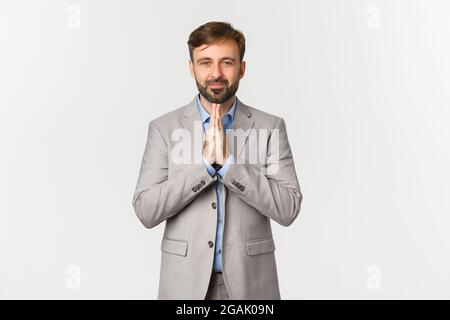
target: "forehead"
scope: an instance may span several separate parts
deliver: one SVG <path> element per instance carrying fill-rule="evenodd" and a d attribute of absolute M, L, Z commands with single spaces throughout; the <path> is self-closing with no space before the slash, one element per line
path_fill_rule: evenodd
<path fill-rule="evenodd" d="M 228 40 L 230 41 L 216 43 L 207 45 L 208 44 L 201 45 L 200 47 L 193 49 L 193 55 L 194 59 L 204 58 L 209 57 L 207 58 L 212 58 L 231 57 L 229 56 L 239 58 L 239 48 L 236 42 L 232 40 Z"/>

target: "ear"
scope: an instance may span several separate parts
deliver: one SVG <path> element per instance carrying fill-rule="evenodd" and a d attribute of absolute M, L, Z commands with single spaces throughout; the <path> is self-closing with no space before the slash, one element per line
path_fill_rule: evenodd
<path fill-rule="evenodd" d="M 192 77 L 192 78 L 196 79 L 195 78 L 194 66 L 192 60 L 189 59 L 189 65 L 190 73 Z"/>
<path fill-rule="evenodd" d="M 244 76 L 246 68 L 246 61 L 242 61 L 240 65 L 239 75 L 239 79 L 242 79 L 243 75 Z"/>

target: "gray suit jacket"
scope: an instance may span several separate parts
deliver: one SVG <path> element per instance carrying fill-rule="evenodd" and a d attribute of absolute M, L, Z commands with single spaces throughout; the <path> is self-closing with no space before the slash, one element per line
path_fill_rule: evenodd
<path fill-rule="evenodd" d="M 161 247 L 161 263 L 158 299 L 205 299 L 213 265 L 215 236 L 217 224 L 217 208 L 212 203 L 217 201 L 214 184 L 218 176 L 211 177 L 202 161 L 202 138 L 193 134 L 202 132 L 200 116 L 193 99 L 189 104 L 149 122 L 147 142 L 142 160 L 138 181 L 132 202 L 136 214 L 145 227 L 151 228 L 166 220 Z M 239 137 L 229 140 L 238 140 L 231 149 L 235 160 L 222 180 L 223 186 L 224 230 L 222 248 L 223 277 L 231 299 L 281 299 L 279 287 L 270 219 L 284 226 L 289 226 L 299 214 L 302 197 L 289 144 L 284 120 L 246 105 L 238 99 L 232 129 L 240 133 Z M 185 153 L 192 161 L 179 161 L 180 137 L 184 137 Z M 260 147 L 257 152 L 252 147 L 257 143 Z M 179 132 L 190 133 L 188 137 Z"/>

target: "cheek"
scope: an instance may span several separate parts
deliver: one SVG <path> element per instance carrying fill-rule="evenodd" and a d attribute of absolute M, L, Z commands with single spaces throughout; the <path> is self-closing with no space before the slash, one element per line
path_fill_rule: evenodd
<path fill-rule="evenodd" d="M 195 78 L 198 83 L 199 81 L 199 83 L 204 85 L 206 81 L 206 77 L 200 72 L 197 71 L 195 74 Z"/>
<path fill-rule="evenodd" d="M 239 80 L 239 69 L 230 69 L 225 72 L 225 77 L 230 83 L 234 83 Z"/>

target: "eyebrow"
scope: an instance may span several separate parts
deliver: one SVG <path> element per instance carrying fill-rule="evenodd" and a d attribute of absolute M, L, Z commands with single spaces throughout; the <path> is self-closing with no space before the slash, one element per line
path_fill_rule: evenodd
<path fill-rule="evenodd" d="M 197 62 L 198 63 L 202 61 L 208 60 L 212 60 L 212 59 L 208 57 L 205 57 L 197 59 L 196 63 Z M 234 62 L 236 61 L 236 59 L 231 57 L 223 57 L 225 58 L 221 58 L 221 60 L 230 60 Z"/>

